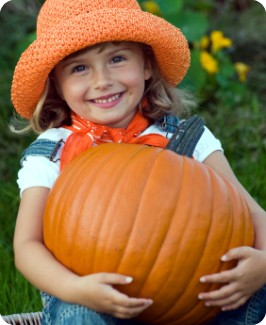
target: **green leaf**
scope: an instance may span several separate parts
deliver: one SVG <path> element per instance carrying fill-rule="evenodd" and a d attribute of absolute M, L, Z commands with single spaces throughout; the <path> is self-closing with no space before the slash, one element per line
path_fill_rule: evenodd
<path fill-rule="evenodd" d="M 193 42 L 197 40 L 200 40 L 202 36 L 206 34 L 209 27 L 209 25 L 208 21 L 206 17 L 203 13 L 198 12 L 186 11 L 182 11 L 182 13 L 165 15 L 165 19 L 176 26 L 181 29 L 181 30 L 187 38 L 189 42 Z"/>
<path fill-rule="evenodd" d="M 155 2 L 159 5 L 160 9 L 162 12 L 164 17 L 167 15 L 174 15 L 180 12 L 184 5 L 183 0 L 157 0 L 153 1 Z"/>
<path fill-rule="evenodd" d="M 225 88 L 228 87 L 232 80 L 235 75 L 235 70 L 233 65 L 229 58 L 225 58 L 223 61 L 219 62 L 219 71 L 216 77 L 217 82 L 220 86 Z"/>
<path fill-rule="evenodd" d="M 36 39 L 36 33 L 34 32 L 30 34 L 29 34 L 19 42 L 18 43 L 17 47 L 17 51 L 16 51 L 19 57 L 23 51 L 24 52 L 29 45 Z"/>
<path fill-rule="evenodd" d="M 190 5 L 194 10 L 199 11 L 211 12 L 215 7 L 215 4 L 213 0 L 201 0 L 197 1 L 193 0 L 186 0 L 186 3 Z"/>
<path fill-rule="evenodd" d="M 181 88 L 183 85 L 187 88 L 191 88 L 194 90 L 200 91 L 203 87 L 205 83 L 207 78 L 207 74 L 203 69 L 200 62 L 200 51 L 197 49 L 191 51 L 191 63 L 190 67 L 186 76 L 181 84 Z"/>

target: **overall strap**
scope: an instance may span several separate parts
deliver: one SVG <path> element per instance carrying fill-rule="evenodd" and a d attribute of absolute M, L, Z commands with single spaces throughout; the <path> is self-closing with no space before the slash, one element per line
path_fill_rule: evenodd
<path fill-rule="evenodd" d="M 181 122 L 175 129 L 174 133 L 170 139 L 168 145 L 167 143 L 166 149 L 176 152 L 178 154 L 186 156 L 191 158 L 193 154 L 195 148 L 200 138 L 204 131 L 204 123 L 203 119 L 196 115 L 194 115 L 188 119 Z"/>
<path fill-rule="evenodd" d="M 162 129 L 168 133 L 174 133 L 181 122 L 182 124 L 182 120 L 180 120 L 177 116 L 171 115 L 166 115 L 162 117 L 157 121 L 160 125 Z"/>
<path fill-rule="evenodd" d="M 59 141 L 54 141 L 46 139 L 38 139 L 31 143 L 31 144 L 28 148 L 23 151 L 22 157 L 20 162 L 22 163 L 29 155 L 38 156 L 43 156 L 47 158 L 51 161 L 55 162 L 54 159 L 59 149 L 64 142 L 63 139 L 57 140 Z"/>

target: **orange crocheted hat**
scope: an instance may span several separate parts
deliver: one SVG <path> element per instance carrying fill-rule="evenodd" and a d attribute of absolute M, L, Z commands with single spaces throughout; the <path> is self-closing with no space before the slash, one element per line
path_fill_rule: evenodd
<path fill-rule="evenodd" d="M 26 50 L 21 56 L 14 73 L 11 92 L 11 97 L 16 111 L 28 120 L 32 115 L 44 89 L 48 75 L 58 62 L 70 54 L 83 48 L 103 42 L 112 41 L 133 41 L 147 44 L 152 47 L 161 72 L 165 79 L 172 85 L 176 85 L 184 78 L 190 63 L 190 54 L 187 41 L 180 30 L 163 19 L 142 10 L 136 0 L 46 0 L 40 11 L 37 21 L 37 38 Z"/>

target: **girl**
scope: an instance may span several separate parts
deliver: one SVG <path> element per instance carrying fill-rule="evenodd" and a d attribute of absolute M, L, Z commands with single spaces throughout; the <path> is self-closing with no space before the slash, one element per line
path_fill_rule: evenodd
<path fill-rule="evenodd" d="M 167 115 L 182 115 L 190 102 L 175 86 L 183 79 L 189 66 L 189 51 L 187 42 L 181 31 L 160 18 L 142 11 L 135 0 L 115 0 L 111 1 L 97 0 L 47 0 L 40 11 L 37 24 L 37 40 L 22 54 L 15 71 L 12 86 L 12 99 L 17 112 L 23 117 L 30 120 L 30 128 L 40 133 L 38 138 L 24 153 L 18 179 L 21 197 L 14 238 L 15 262 L 17 267 L 28 280 L 43 292 L 42 296 L 44 301 L 43 324 L 138 324 L 134 318 L 152 304 L 151 299 L 127 297 L 112 286 L 123 285 L 135 280 L 123 274 L 98 273 L 85 276 L 78 276 L 60 264 L 46 248 L 43 242 L 42 219 L 47 196 L 61 169 L 85 149 L 106 142 L 142 143 L 156 146 L 165 147 L 173 129 L 163 130 L 157 121 Z M 245 197 L 252 213 L 256 234 L 255 248 L 243 247 L 232 249 L 222 257 L 223 261 L 238 259 L 238 265 L 232 270 L 202 277 L 199 281 L 224 284 L 221 289 L 200 294 L 198 299 L 203 299 L 207 306 L 221 306 L 222 312 L 212 324 L 254 324 L 262 319 L 265 313 L 266 253 L 266 213 L 251 197 L 236 179 L 224 155 L 219 142 L 206 127 L 193 153 L 193 157 L 229 178 Z"/>

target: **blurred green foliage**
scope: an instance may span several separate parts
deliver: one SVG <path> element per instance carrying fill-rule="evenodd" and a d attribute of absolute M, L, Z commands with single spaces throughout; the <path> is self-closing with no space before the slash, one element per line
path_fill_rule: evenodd
<path fill-rule="evenodd" d="M 238 54 L 238 50 L 233 39 L 232 27 L 243 13 L 235 10 L 229 14 L 233 7 L 237 8 L 238 1 L 230 1 L 231 5 L 221 5 L 221 1 L 199 0 L 200 1 L 168 0 L 139 0 L 141 7 L 145 10 L 164 18 L 182 30 L 188 40 L 191 52 L 191 66 L 184 80 L 180 86 L 188 88 L 197 93 L 201 102 L 217 102 L 227 105 L 243 104 L 252 99 L 252 89 L 247 82 L 246 78 L 249 71 L 254 73 L 249 65 L 253 59 L 249 57 L 248 63 L 242 62 Z M 248 21 L 252 21 L 254 15 L 260 11 L 260 16 L 264 18 L 260 5 L 245 1 L 250 16 Z M 216 24 L 217 16 L 222 23 L 225 16 L 227 21 L 230 16 L 234 17 L 229 29 L 222 24 Z M 242 24 L 241 33 L 247 28 Z M 263 32 L 260 32 L 262 43 L 263 37 Z M 255 38 L 249 32 L 249 37 Z M 203 44 L 206 39 L 209 44 Z M 221 15 L 223 9 L 225 14 Z M 243 57 L 244 62 L 247 58 Z M 265 49 L 265 40 L 264 42 L 264 51 Z M 248 41 L 247 37 L 244 41 Z"/>

